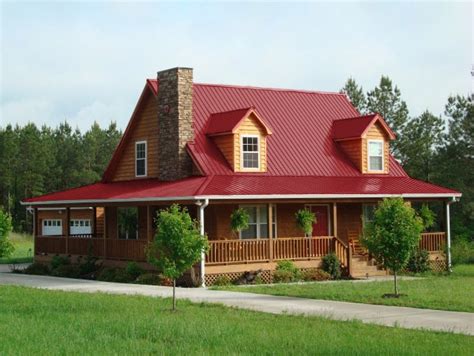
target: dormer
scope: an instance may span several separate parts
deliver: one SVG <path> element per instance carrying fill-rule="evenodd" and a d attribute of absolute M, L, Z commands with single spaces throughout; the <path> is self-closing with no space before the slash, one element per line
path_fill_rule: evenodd
<path fill-rule="evenodd" d="M 395 135 L 383 119 L 378 113 L 369 115 L 345 119 L 337 120 L 333 121 L 333 139 L 347 156 L 362 173 L 367 174 L 389 174 L 389 169 L 390 141 L 395 139 Z"/>
<path fill-rule="evenodd" d="M 234 172 L 267 172 L 267 160 L 266 156 L 267 150 L 266 140 L 268 135 L 272 135 L 269 127 L 254 107 L 250 107 L 231 111 L 211 114 L 209 118 L 209 122 L 206 133 L 214 142 L 225 157 Z"/>

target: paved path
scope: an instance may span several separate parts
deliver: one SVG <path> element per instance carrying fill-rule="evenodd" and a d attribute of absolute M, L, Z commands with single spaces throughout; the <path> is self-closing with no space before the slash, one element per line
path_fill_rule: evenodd
<path fill-rule="evenodd" d="M 287 313 L 291 314 L 321 316 L 341 320 L 359 320 L 365 323 L 369 323 L 407 328 L 423 328 L 441 331 L 450 331 L 463 334 L 474 335 L 474 313 L 441 311 L 435 310 L 375 305 L 288 297 L 284 297 L 246 293 L 209 290 L 200 288 L 178 288 L 176 297 L 196 302 L 220 303 L 228 306 L 277 314 Z M 6 273 L 0 273 L 0 284 L 18 285 L 45 289 L 81 292 L 100 292 L 116 294 L 139 295 L 155 297 L 171 297 L 172 288 L 167 287 L 114 283 L 42 276 L 35 276 Z"/>

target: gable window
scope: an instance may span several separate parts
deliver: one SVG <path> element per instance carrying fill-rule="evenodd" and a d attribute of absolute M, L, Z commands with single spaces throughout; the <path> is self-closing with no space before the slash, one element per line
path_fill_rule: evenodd
<path fill-rule="evenodd" d="M 136 177 L 142 177 L 147 175 L 147 142 L 145 141 L 138 141 L 140 142 L 136 142 L 135 149 L 136 165 L 135 163 L 136 171 Z"/>
<path fill-rule="evenodd" d="M 269 237 L 268 228 L 268 205 L 246 205 L 241 207 L 249 213 L 249 226 L 246 230 L 242 230 L 240 234 L 240 239 L 265 239 Z M 277 237 L 276 232 L 276 209 L 275 205 L 272 205 L 272 218 L 273 238 Z"/>
<path fill-rule="evenodd" d="M 242 143 L 241 147 L 242 155 L 242 167 L 245 169 L 260 169 L 260 162 L 259 137 L 255 135 L 247 135 L 242 137 Z"/>
<path fill-rule="evenodd" d="M 369 171 L 383 171 L 384 169 L 383 165 L 384 165 L 383 159 L 384 147 L 384 142 L 381 140 L 368 140 L 368 159 Z"/>

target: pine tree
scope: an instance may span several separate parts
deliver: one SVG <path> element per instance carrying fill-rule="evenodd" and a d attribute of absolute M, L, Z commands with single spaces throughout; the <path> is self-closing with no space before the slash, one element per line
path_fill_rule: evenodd
<path fill-rule="evenodd" d="M 349 78 L 346 82 L 344 86 L 341 90 L 341 94 L 342 93 L 346 94 L 353 105 L 361 114 L 365 114 L 367 102 L 362 86 L 358 86 L 354 78 Z"/>

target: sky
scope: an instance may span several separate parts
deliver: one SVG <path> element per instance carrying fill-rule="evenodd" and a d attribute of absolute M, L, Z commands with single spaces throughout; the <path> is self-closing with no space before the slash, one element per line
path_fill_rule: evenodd
<path fill-rule="evenodd" d="M 367 91 L 375 88 L 382 75 L 388 75 L 400 89 L 413 117 L 428 109 L 438 115 L 443 113 L 447 97 L 454 94 L 466 95 L 473 91 L 471 73 L 474 55 L 473 36 L 473 7 L 471 2 L 278 2 L 173 2 L 13 2 L 0 0 L 0 128 L 9 123 L 23 125 L 30 121 L 55 126 L 66 120 L 73 126 L 86 131 L 95 120 L 103 127 L 115 120 L 120 128 L 125 128 L 147 78 L 155 78 L 157 71 L 177 66 L 194 67 L 194 81 L 198 82 L 328 91 L 339 91 L 348 77 L 353 77 Z"/>

